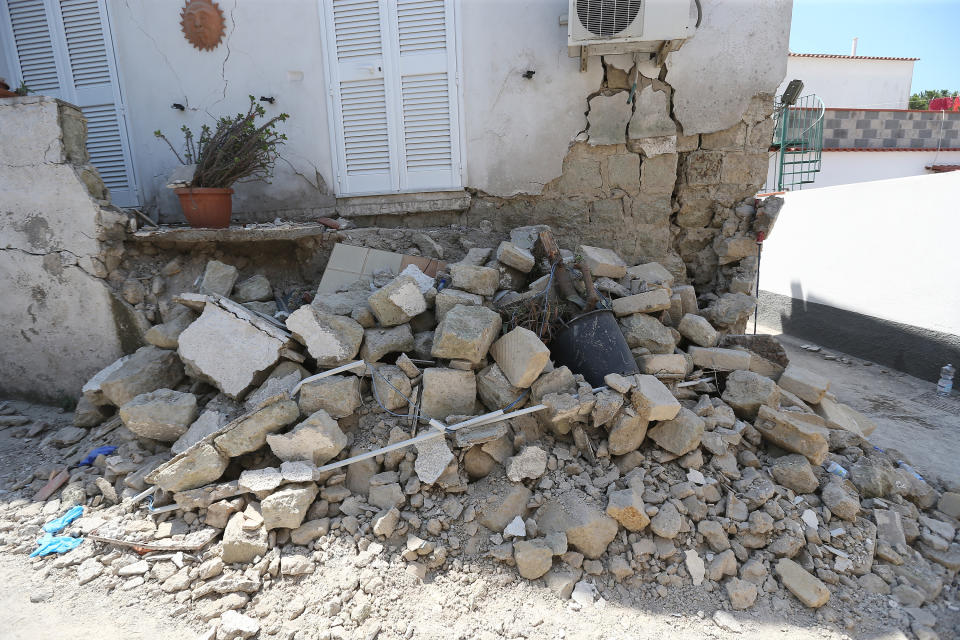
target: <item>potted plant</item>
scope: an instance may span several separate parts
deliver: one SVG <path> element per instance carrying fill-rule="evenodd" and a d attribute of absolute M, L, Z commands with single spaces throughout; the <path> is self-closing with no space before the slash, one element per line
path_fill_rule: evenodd
<path fill-rule="evenodd" d="M 249 96 L 250 106 L 246 114 L 240 113 L 233 117 L 222 117 L 217 121 L 215 130 L 204 124 L 197 139 L 187 126 L 180 127 L 185 139 L 183 158 L 160 130 L 153 134 L 165 142 L 183 165 L 195 165 L 192 178 L 184 187 L 173 189 L 178 197 L 185 217 L 192 227 L 211 228 L 225 228 L 229 226 L 232 210 L 232 184 L 245 179 L 263 179 L 270 176 L 278 153 L 277 148 L 288 138 L 276 129 L 277 123 L 285 121 L 289 116 L 283 112 L 257 127 L 257 119 L 266 116 L 263 107 L 256 103 L 253 96 Z"/>

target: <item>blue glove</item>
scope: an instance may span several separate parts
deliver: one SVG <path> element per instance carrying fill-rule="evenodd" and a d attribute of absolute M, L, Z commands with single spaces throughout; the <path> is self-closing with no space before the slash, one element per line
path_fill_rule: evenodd
<path fill-rule="evenodd" d="M 83 514 L 83 506 L 77 505 L 72 508 L 64 515 L 49 522 L 42 527 L 43 530 L 50 533 L 58 533 Z"/>
<path fill-rule="evenodd" d="M 83 538 L 75 538 L 68 536 L 52 536 L 48 533 L 38 540 L 39 547 L 28 557 L 45 556 L 54 553 L 65 553 L 77 547 L 83 542 Z"/>
<path fill-rule="evenodd" d="M 84 466 L 91 465 L 100 454 L 109 455 L 118 449 L 116 446 L 102 446 L 92 450 L 77 466 Z"/>

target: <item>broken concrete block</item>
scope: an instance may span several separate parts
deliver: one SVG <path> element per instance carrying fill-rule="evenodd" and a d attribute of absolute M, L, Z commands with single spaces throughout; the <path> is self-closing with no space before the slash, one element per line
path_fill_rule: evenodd
<path fill-rule="evenodd" d="M 364 333 L 364 340 L 360 350 L 360 357 L 368 362 L 377 362 L 386 355 L 390 353 L 410 351 L 415 351 L 415 340 L 409 324 L 403 324 L 389 329 L 378 328 L 366 329 Z M 430 356 L 429 353 L 423 355 Z"/>
<path fill-rule="evenodd" d="M 239 303 L 272 301 L 274 298 L 271 285 L 268 279 L 261 274 L 257 274 L 235 285 L 231 298 Z"/>
<path fill-rule="evenodd" d="M 696 347 L 691 346 L 688 350 L 695 366 L 710 369 L 721 371 L 749 370 L 751 358 L 748 352 L 732 349 Z"/>
<path fill-rule="evenodd" d="M 719 339 L 719 335 L 715 328 L 711 325 L 707 319 L 701 316 L 692 314 L 685 314 L 680 320 L 677 328 L 681 335 L 700 347 L 715 347 Z"/>
<path fill-rule="evenodd" d="M 826 421 L 828 428 L 846 430 L 861 436 L 866 435 L 861 432 L 859 423 L 854 416 L 855 411 L 847 406 L 833 400 L 826 395 L 821 399 L 820 403 L 813 406 L 814 411 Z"/>
<path fill-rule="evenodd" d="M 96 404 L 111 404 L 120 407 L 139 395 L 162 388 L 174 388 L 184 378 L 184 368 L 175 352 L 150 346 L 140 348 L 134 353 L 119 360 L 96 375 L 84 387 L 84 394 Z"/>
<path fill-rule="evenodd" d="M 721 328 L 733 327 L 739 323 L 744 322 L 753 312 L 756 307 L 756 299 L 751 296 L 740 293 L 725 293 L 711 304 L 703 313 L 711 322 L 715 326 Z"/>
<path fill-rule="evenodd" d="M 535 264 L 535 259 L 532 253 L 528 250 L 517 246 L 511 242 L 505 241 L 500 243 L 497 249 L 496 256 L 497 261 L 515 269 L 523 273 L 529 273 Z"/>
<path fill-rule="evenodd" d="M 414 465 L 414 469 L 421 482 L 425 484 L 432 484 L 440 478 L 454 457 L 443 436 L 438 436 L 415 445 L 417 452 L 417 458 Z"/>
<path fill-rule="evenodd" d="M 756 417 L 761 405 L 772 407 L 778 407 L 780 395 L 779 389 L 774 381 L 751 371 L 739 370 L 733 372 L 728 376 L 726 386 L 722 398 L 734 411 L 738 417 L 745 419 L 752 420 Z"/>
<path fill-rule="evenodd" d="M 250 469 L 242 471 L 238 480 L 238 486 L 242 489 L 256 495 L 261 498 L 267 495 L 278 487 L 283 483 L 283 477 L 281 473 L 278 469 L 271 467 L 259 469 Z"/>
<path fill-rule="evenodd" d="M 499 314 L 483 306 L 469 306 L 457 305 L 450 310 L 436 329 L 431 354 L 436 358 L 459 359 L 466 360 L 474 364 L 479 363 L 485 357 L 490 346 L 499 334 L 502 322 Z"/>
<path fill-rule="evenodd" d="M 389 327 L 404 324 L 427 309 L 427 304 L 415 279 L 405 275 L 396 278 L 368 297 L 368 304 L 372 312 L 382 327 Z"/>
<path fill-rule="evenodd" d="M 476 399 L 476 379 L 473 371 L 465 371 L 443 368 L 426 368 L 423 374 L 423 391 L 421 405 L 423 414 L 442 421 L 451 415 L 473 415 L 473 410 Z"/>
<path fill-rule="evenodd" d="M 259 449 L 265 445 L 267 435 L 276 432 L 300 417 L 300 409 L 294 401 L 284 400 L 268 405 L 252 413 L 242 416 L 222 429 L 220 434 L 213 439 L 217 448 L 229 457 L 236 457 Z"/>
<path fill-rule="evenodd" d="M 146 482 L 160 486 L 164 491 L 177 492 L 200 487 L 215 481 L 223 474 L 229 462 L 229 457 L 210 444 L 202 442 L 195 445 L 182 454 L 176 456 L 147 475 Z"/>
<path fill-rule="evenodd" d="M 235 513 L 228 522 L 223 534 L 221 554 L 221 559 L 225 564 L 240 563 L 251 563 L 258 557 L 263 557 L 268 549 L 268 534 L 262 523 L 249 529 L 245 527 L 247 518 L 243 513 Z"/>
<path fill-rule="evenodd" d="M 509 405 L 521 396 L 523 389 L 513 386 L 497 364 L 492 364 L 479 372 L 476 377 L 477 390 L 481 401 L 488 410 L 493 411 L 499 410 Z M 521 408 L 522 405 L 516 405 L 515 408 Z"/>
<path fill-rule="evenodd" d="M 573 489 L 545 502 L 537 511 L 535 519 L 538 531 L 543 534 L 558 533 L 565 533 L 569 544 L 587 557 L 593 559 L 599 558 L 616 536 L 618 531 L 618 523 L 591 502 L 589 497 L 580 490 Z"/>
<path fill-rule="evenodd" d="M 382 510 L 388 510 L 394 508 L 402 507 L 406 501 L 403 491 L 399 483 L 388 483 L 390 484 L 371 486 L 368 497 L 368 503 Z"/>
<path fill-rule="evenodd" d="M 821 498 L 823 502 L 830 510 L 832 514 L 844 520 L 855 521 L 860 511 L 860 501 L 859 497 L 849 484 L 842 480 L 833 478 L 821 492 Z"/>
<path fill-rule="evenodd" d="M 335 367 L 346 363 L 354 359 L 358 352 L 364 336 L 364 329 L 357 321 L 345 316 L 321 314 L 312 306 L 304 305 L 292 313 L 286 320 L 286 325 L 297 341 L 306 346 L 309 353 L 317 361 L 317 365 L 323 367 Z"/>
<path fill-rule="evenodd" d="M 799 397 L 806 402 L 813 404 L 819 403 L 829 389 L 831 383 L 826 378 L 790 363 L 785 370 L 778 381 L 778 385 Z"/>
<path fill-rule="evenodd" d="M 333 418 L 337 419 L 352 415 L 362 403 L 362 399 L 360 395 L 360 379 L 352 374 L 346 375 L 334 375 L 308 382 L 300 387 L 298 404 L 303 414 L 308 415 L 323 410 Z"/>
<path fill-rule="evenodd" d="M 596 401 L 593 409 L 591 413 L 591 418 L 595 427 L 600 427 L 609 423 L 617 414 L 624 403 L 624 399 L 622 395 L 613 391 L 606 390 L 600 392 L 595 395 Z"/>
<path fill-rule="evenodd" d="M 253 386 L 258 384 L 266 377 L 266 373 L 278 362 L 287 343 L 279 329 L 268 332 L 243 317 L 216 304 L 208 302 L 204 307 L 202 315 L 181 333 L 177 352 L 186 366 L 200 378 L 212 384 L 232 398 L 239 398 Z"/>
<path fill-rule="evenodd" d="M 830 593 L 825 584 L 802 568 L 799 564 L 787 558 L 781 558 L 777 563 L 774 569 L 784 586 L 804 604 L 809 607 L 818 608 L 824 605 L 830 598 Z"/>
<path fill-rule="evenodd" d="M 612 307 L 614 312 L 618 317 L 625 316 L 637 313 L 651 313 L 668 309 L 671 305 L 669 289 L 654 289 L 652 290 L 621 298 L 614 299 Z"/>
<path fill-rule="evenodd" d="M 506 474 L 509 479 L 515 482 L 519 482 L 524 479 L 535 479 L 540 477 L 545 473 L 548 457 L 546 451 L 536 446 L 527 446 L 522 449 L 519 454 L 508 459 L 506 467 Z"/>
<path fill-rule="evenodd" d="M 267 378 L 262 384 L 247 395 L 244 401 L 244 407 L 247 411 L 251 411 L 262 405 L 282 399 L 289 399 L 295 386 L 303 379 L 309 376 L 309 372 L 297 363 L 285 359 L 278 366 L 273 369 Z"/>
<path fill-rule="evenodd" d="M 657 90 L 652 86 L 648 85 L 638 90 L 635 96 L 635 107 L 629 123 L 628 135 L 631 140 L 654 137 L 673 136 L 677 135 L 677 127 L 670 114 L 670 99 L 665 91 Z"/>
<path fill-rule="evenodd" d="M 581 245 L 576 248 L 576 254 L 582 258 L 594 278 L 605 277 L 616 279 L 624 277 L 627 272 L 627 265 L 615 251 L 604 248 Z"/>
<path fill-rule="evenodd" d="M 461 263 L 456 263 L 449 266 L 452 279 L 452 287 L 483 296 L 492 296 L 496 292 L 500 277 L 499 270 L 488 267 L 469 265 Z"/>
<path fill-rule="evenodd" d="M 409 377 L 398 367 L 390 365 L 378 366 L 372 378 L 372 387 L 379 402 L 389 410 L 394 411 L 407 408 L 409 404 L 407 398 L 411 398 L 412 389 Z"/>
<path fill-rule="evenodd" d="M 162 349 L 177 349 L 179 336 L 196 318 L 194 314 L 185 308 L 182 312 L 177 314 L 167 322 L 155 325 L 148 330 L 144 335 L 144 339 L 150 344 Z"/>
<path fill-rule="evenodd" d="M 655 317 L 641 313 L 619 318 L 620 326 L 628 345 L 632 348 L 643 347 L 655 354 L 672 354 L 676 345 L 676 340 L 672 331 L 659 322 Z"/>
<path fill-rule="evenodd" d="M 656 354 L 654 355 L 637 356 L 636 360 L 640 373 L 654 375 L 686 375 L 688 364 L 685 356 L 681 354 Z"/>
<path fill-rule="evenodd" d="M 528 504 L 533 494 L 531 490 L 521 484 L 506 484 L 501 483 L 496 485 L 487 484 L 488 491 L 485 498 L 478 506 L 479 511 L 477 521 L 483 526 L 492 531 L 501 532 L 513 520 L 518 516 L 525 520 L 530 511 Z"/>
<path fill-rule="evenodd" d="M 655 262 L 629 267 L 626 269 L 626 276 L 632 280 L 638 280 L 649 286 L 664 286 L 668 288 L 673 288 L 674 276 L 664 267 L 660 264 Z M 682 287 L 678 286 L 674 291 L 675 294 Z M 692 286 L 686 285 L 692 290 Z"/>
<path fill-rule="evenodd" d="M 606 512 L 629 531 L 634 532 L 642 531 L 649 524 L 650 520 L 645 511 L 645 506 L 642 499 L 642 492 L 632 488 L 610 492 Z"/>
<path fill-rule="evenodd" d="M 654 376 L 646 374 L 638 374 L 634 376 L 635 385 L 630 393 L 631 402 L 638 416 L 648 421 L 671 420 L 676 417 L 682 407 L 667 387 Z"/>
<path fill-rule="evenodd" d="M 160 389 L 139 395 L 120 407 L 119 415 L 125 426 L 139 436 L 165 442 L 173 442 L 185 434 L 197 416 L 197 399 L 193 394 L 180 392 L 169 389 Z"/>
<path fill-rule="evenodd" d="M 529 388 L 538 378 L 550 359 L 550 351 L 534 332 L 522 327 L 516 327 L 498 340 L 490 348 L 490 354 L 513 386 L 522 389 Z"/>
<path fill-rule="evenodd" d="M 553 556 L 552 550 L 545 540 L 541 539 L 517 541 L 513 544 L 514 558 L 518 572 L 525 579 L 534 580 L 543 576 L 551 569 Z"/>
<path fill-rule="evenodd" d="M 229 297 L 238 276 L 238 272 L 237 268 L 223 263 L 216 260 L 212 260 L 207 263 L 200 286 L 200 293 L 207 294 L 212 294 Z"/>
<path fill-rule="evenodd" d="M 821 465 L 827 456 L 829 433 L 827 429 L 802 420 L 792 415 L 788 412 L 779 412 L 766 406 L 760 406 L 755 427 L 764 438 L 787 450 L 804 455 L 813 465 Z"/>
<path fill-rule="evenodd" d="M 261 511 L 263 518 L 264 527 L 268 530 L 279 528 L 297 529 L 302 523 L 310 506 L 313 502 L 318 492 L 317 484 L 311 483 L 286 485 L 261 501 Z"/>
<path fill-rule="evenodd" d="M 449 288 L 441 291 L 437 294 L 435 301 L 435 315 L 438 322 L 442 322 L 448 312 L 457 305 L 470 306 L 478 306 L 483 304 L 483 300 L 482 296 L 467 292 Z"/>
<path fill-rule="evenodd" d="M 268 434 L 266 440 L 272 451 L 281 461 L 309 461 L 318 466 L 325 464 L 339 454 L 347 446 L 348 438 L 340 429 L 338 423 L 323 410 L 318 410 L 286 434 Z"/>
<path fill-rule="evenodd" d="M 653 440 L 662 448 L 678 456 L 684 455 L 698 447 L 705 431 L 705 423 L 701 418 L 691 411 L 685 408 L 681 408 L 676 417 L 672 420 L 662 422 L 648 432 L 649 437 Z"/>
<path fill-rule="evenodd" d="M 774 461 L 771 471 L 776 482 L 799 494 L 809 494 L 815 492 L 820 485 L 807 458 L 799 453 L 779 457 Z"/>
<path fill-rule="evenodd" d="M 567 393 L 575 393 L 577 389 L 577 385 L 572 373 L 567 366 L 562 366 L 542 375 L 530 386 L 532 403 L 537 404 L 541 402 L 543 397 L 548 394 Z"/>
<path fill-rule="evenodd" d="M 587 132 L 589 145 L 622 145 L 626 142 L 625 133 L 632 114 L 631 106 L 617 94 L 610 95 L 596 94 L 588 99 L 587 119 L 588 125 Z M 565 173 L 570 170 L 565 167 Z M 564 175 L 568 180 L 569 176 Z"/>

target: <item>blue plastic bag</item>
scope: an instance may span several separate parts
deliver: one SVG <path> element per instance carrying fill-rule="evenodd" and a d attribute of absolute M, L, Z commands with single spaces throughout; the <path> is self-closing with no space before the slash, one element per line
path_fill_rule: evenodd
<path fill-rule="evenodd" d="M 118 449 L 116 446 L 102 446 L 92 450 L 77 466 L 84 466 L 91 465 L 99 455 L 109 455 Z"/>
<path fill-rule="evenodd" d="M 53 536 L 48 533 L 37 541 L 39 547 L 28 557 L 45 556 L 54 553 L 65 553 L 77 547 L 83 542 L 83 538 L 76 538 L 68 536 Z"/>
<path fill-rule="evenodd" d="M 51 534 L 60 532 L 61 531 L 72 522 L 81 516 L 83 512 L 83 506 L 77 505 L 70 509 L 66 514 L 47 523 L 42 528 L 43 530 Z"/>

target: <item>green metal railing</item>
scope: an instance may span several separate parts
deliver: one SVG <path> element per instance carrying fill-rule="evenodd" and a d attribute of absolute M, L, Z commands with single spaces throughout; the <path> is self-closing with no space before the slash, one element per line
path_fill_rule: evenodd
<path fill-rule="evenodd" d="M 799 98 L 793 105 L 784 105 L 779 97 L 775 105 L 774 118 L 774 139 L 770 150 L 777 155 L 772 178 L 764 190 L 770 191 L 782 191 L 799 190 L 806 184 L 813 183 L 816 175 L 821 169 L 821 163 L 823 143 L 824 105 L 818 96 L 812 94 Z"/>

